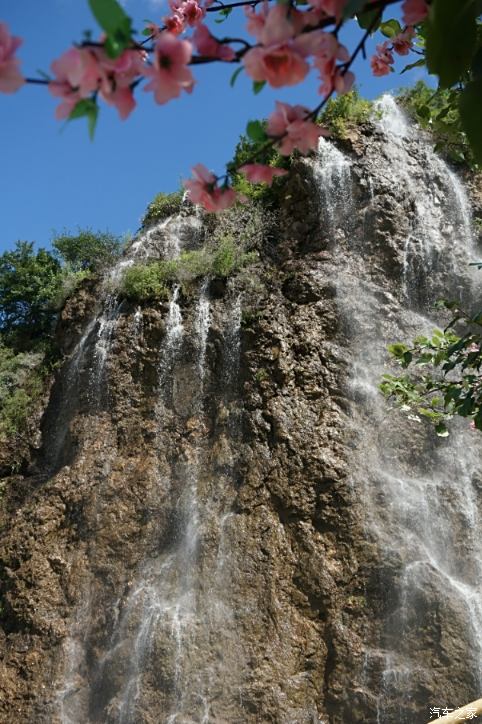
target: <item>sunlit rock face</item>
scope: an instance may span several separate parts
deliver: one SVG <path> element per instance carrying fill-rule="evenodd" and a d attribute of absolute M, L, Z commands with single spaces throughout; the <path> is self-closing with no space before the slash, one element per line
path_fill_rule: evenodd
<path fill-rule="evenodd" d="M 432 707 L 457 706 L 480 696 L 482 650 L 481 443 L 461 420 L 447 439 L 440 439 L 422 423 L 390 411 L 376 389 L 380 377 L 387 368 L 386 344 L 428 330 L 440 322 L 431 305 L 439 296 L 455 298 L 476 307 L 481 282 L 467 264 L 478 256 L 467 189 L 398 110 L 391 98 L 383 98 L 373 121 L 338 147 L 322 140 L 318 156 L 296 166 L 276 209 L 228 211 L 217 223 L 188 207 L 138 238 L 116 268 L 97 287 L 86 285 L 64 308 L 57 333 L 64 354 L 41 425 L 42 444 L 27 470 L 7 481 L 2 510 L 2 662 L 0 672 L 0 721 L 48 724 L 181 724 L 425 722 Z M 201 248 L 216 228 L 258 249 L 260 260 L 228 280 L 210 279 L 174 287 L 167 302 L 137 305 L 121 300 L 114 289 L 125 268 L 147 258 L 175 259 L 183 250 Z"/>

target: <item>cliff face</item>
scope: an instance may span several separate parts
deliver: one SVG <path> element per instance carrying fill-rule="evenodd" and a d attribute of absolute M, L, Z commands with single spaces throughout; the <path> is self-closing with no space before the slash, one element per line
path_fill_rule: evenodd
<path fill-rule="evenodd" d="M 324 144 L 319 159 L 299 165 L 286 187 L 280 208 L 260 217 L 256 210 L 227 213 L 218 225 L 258 246 L 260 260 L 228 281 L 207 280 L 185 293 L 176 287 L 167 303 L 139 306 L 119 301 L 101 289 L 85 287 L 64 309 L 57 334 L 65 355 L 42 422 L 43 446 L 26 474 L 8 480 L 2 510 L 2 657 L 0 679 L 0 720 L 38 723 L 261 722 L 424 722 L 431 706 L 457 706 L 479 695 L 482 617 L 481 599 L 480 446 L 476 434 L 457 429 L 451 439 L 439 439 L 421 424 L 388 412 L 375 389 L 385 361 L 385 345 L 429 326 L 430 303 L 439 295 L 474 299 L 477 283 L 465 265 L 474 255 L 464 189 L 388 102 L 382 121 L 347 141 L 344 153 Z M 197 247 L 212 233 L 212 227 L 187 211 L 148 234 L 133 253 L 173 255 L 172 237 L 182 248 Z"/>

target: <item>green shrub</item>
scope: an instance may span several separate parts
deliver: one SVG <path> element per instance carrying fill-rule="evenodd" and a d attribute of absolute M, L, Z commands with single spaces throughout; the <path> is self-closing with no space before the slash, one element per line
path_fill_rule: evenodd
<path fill-rule="evenodd" d="M 129 299 L 140 301 L 149 301 L 167 298 L 169 293 L 168 287 L 166 286 L 165 271 L 163 266 L 163 262 L 153 262 L 149 264 L 132 266 L 125 271 L 122 282 L 122 293 Z"/>
<path fill-rule="evenodd" d="M 146 227 L 156 222 L 161 221 L 174 214 L 178 213 L 181 207 L 183 198 L 183 192 L 181 190 L 168 194 L 158 193 L 148 206 L 146 211 L 141 221 L 142 227 Z"/>
<path fill-rule="evenodd" d="M 74 294 L 84 280 L 92 278 L 93 274 L 91 271 L 87 270 L 72 271 L 65 267 L 64 267 L 61 272 L 58 289 L 52 300 L 55 309 L 59 310 L 63 307 L 67 299 Z"/>
<path fill-rule="evenodd" d="M 253 251 L 249 252 L 245 252 L 236 244 L 231 236 L 223 236 L 220 240 L 212 255 L 211 275 L 219 277 L 229 277 L 246 266 L 255 262 L 258 257 L 257 253 Z"/>
<path fill-rule="evenodd" d="M 322 114 L 319 119 L 320 124 L 326 127 L 336 136 L 342 139 L 346 137 L 349 128 L 368 121 L 372 111 L 372 102 L 365 99 L 361 98 L 357 90 L 354 89 L 348 93 L 331 98 L 328 102 Z"/>
<path fill-rule="evenodd" d="M 42 393 L 47 369 L 44 364 L 45 353 L 39 352 L 18 353 L 0 342 L 0 442 L 4 442 L 11 437 L 24 432 L 28 418 L 35 404 Z"/>
<path fill-rule="evenodd" d="M 258 143 L 251 140 L 246 135 L 241 135 L 240 139 L 236 147 L 234 156 L 232 160 L 228 165 L 232 185 L 235 190 L 249 198 L 254 200 L 258 200 L 268 203 L 273 202 L 277 197 L 279 190 L 285 183 L 285 177 L 275 178 L 271 186 L 264 184 L 253 184 L 248 181 L 243 174 L 239 173 L 235 170 L 247 162 L 253 162 L 252 157 L 259 147 Z M 257 155 L 256 162 L 279 168 L 289 169 L 291 161 L 290 157 L 283 156 L 272 146 L 268 146 L 264 151 Z M 262 125 L 266 128 L 266 120 Z"/>
<path fill-rule="evenodd" d="M 180 283 L 185 288 L 199 279 L 209 277 L 219 277 L 226 278 L 236 273 L 249 264 L 257 260 L 258 256 L 256 252 L 246 252 L 240 246 L 236 244 L 231 236 L 227 235 L 217 241 L 198 250 L 183 251 L 177 259 L 162 261 L 153 261 L 149 263 L 132 266 L 125 271 L 121 284 L 121 293 L 129 299 L 137 301 L 145 301 L 168 298 L 169 288 L 173 283 Z"/>
<path fill-rule="evenodd" d="M 124 244 L 123 240 L 109 232 L 95 232 L 90 229 L 78 229 L 77 234 L 64 233 L 55 237 L 52 241 L 52 245 L 58 256 L 64 263 L 68 270 L 74 272 L 84 271 L 99 272 L 111 265 L 118 259 L 122 252 Z"/>
<path fill-rule="evenodd" d="M 449 160 L 461 163 L 466 163 L 472 167 L 476 166 L 474 158 L 467 138 L 462 129 L 459 110 L 459 89 L 434 89 L 427 86 L 423 81 L 419 81 L 411 88 L 401 90 L 397 96 L 397 100 L 412 118 L 423 128 L 430 131 L 434 139 L 435 145 L 435 150 L 442 152 Z"/>

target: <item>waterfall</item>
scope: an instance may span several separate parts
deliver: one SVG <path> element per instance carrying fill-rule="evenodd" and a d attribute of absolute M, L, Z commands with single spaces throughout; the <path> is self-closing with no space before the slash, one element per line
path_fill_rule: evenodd
<path fill-rule="evenodd" d="M 358 165 L 358 176 L 370 175 L 368 204 L 364 213 L 370 222 L 357 228 L 357 245 L 347 244 L 338 251 L 343 260 L 337 271 L 337 296 L 352 362 L 350 381 L 352 435 L 351 486 L 365 522 L 365 537 L 377 547 L 379 557 L 378 606 L 386 611 L 382 631 L 367 637 L 358 691 L 375 691 L 376 707 L 372 720 L 386 724 L 429 720 L 429 706 L 456 706 L 464 702 L 427 700 L 427 682 L 439 666 L 442 670 L 451 647 L 466 659 L 467 700 L 478 698 L 482 679 L 482 521 L 480 513 L 480 442 L 464 421 L 454 421 L 452 437 L 441 440 L 420 421 L 389 411 L 377 389 L 386 358 L 386 345 L 394 341 L 411 339 L 438 326 L 429 305 L 438 297 L 480 298 L 480 289 L 467 267 L 474 253 L 468 202 L 460 181 L 411 126 L 390 95 L 376 103 L 382 155 L 376 144 L 368 145 L 366 157 Z M 327 203 L 337 208 L 340 196 L 352 194 L 349 172 L 339 173 L 350 162 L 347 157 L 333 166 L 325 166 L 315 176 L 316 182 L 325 181 L 321 192 Z M 402 222 L 383 229 L 377 210 L 382 202 Z M 434 639 L 437 616 L 442 622 L 441 642 Z M 415 708 L 421 699 L 427 702 L 425 710 Z M 346 185 L 341 194 L 337 188 L 341 181 Z"/>
<path fill-rule="evenodd" d="M 208 289 L 208 280 L 205 280 L 201 287 L 199 300 L 195 322 L 195 331 L 197 338 L 199 347 L 198 360 L 198 364 L 199 376 L 201 384 L 201 389 L 204 380 L 205 368 L 206 345 L 210 322 L 210 301 L 207 293 Z"/>
<path fill-rule="evenodd" d="M 64 674 L 57 700 L 61 724 L 101 723 L 128 724 L 143 720 L 154 699 L 167 724 L 189 721 L 210 722 L 218 691 L 225 691 L 225 702 L 235 701 L 243 661 L 236 645 L 236 623 L 226 595 L 230 578 L 228 567 L 233 495 L 231 474 L 236 458 L 237 420 L 241 309 L 241 300 L 237 294 L 225 312 L 223 304 L 214 307 L 209 292 L 209 278 L 200 284 L 195 305 L 184 308 L 185 300 L 180 285 L 175 285 L 165 310 L 164 325 L 159 350 L 153 419 L 155 427 L 153 450 L 158 459 L 153 474 L 155 481 L 144 503 L 148 511 L 163 509 L 164 529 L 152 519 L 141 543 L 147 551 L 129 577 L 125 590 L 119 592 L 111 615 L 111 630 L 99 650 L 99 633 L 91 629 L 98 588 L 94 578 L 86 581 L 82 604 L 78 607 L 64 646 Z M 128 266 L 148 257 L 175 258 L 187 247 L 199 245 L 200 218 L 180 216 L 166 221 L 145 233 L 110 273 L 105 285 L 105 299 L 101 314 L 89 323 L 73 354 L 69 372 L 71 384 L 85 368 L 90 386 L 99 396 L 109 383 L 109 359 L 126 310 L 112 290 Z M 216 433 L 220 440 L 220 450 L 213 456 L 208 408 L 216 401 L 216 379 L 207 374 L 212 363 L 208 348 L 213 314 L 221 344 L 217 379 L 222 381 L 221 406 L 228 405 L 226 423 L 221 423 Z M 126 327 L 135 339 L 133 353 L 142 356 L 149 325 L 138 307 Z M 111 473 L 107 471 L 104 485 L 108 486 Z M 83 358 L 90 353 L 90 366 Z"/>
<path fill-rule="evenodd" d="M 348 223 L 350 216 L 353 212 L 353 199 L 351 191 L 351 178 L 350 163 L 343 153 L 332 144 L 320 136 L 318 148 L 318 157 L 314 169 L 315 179 L 321 195 L 322 209 L 330 235 L 335 237 L 340 230 L 348 230 Z"/>
<path fill-rule="evenodd" d="M 431 140 L 420 137 L 421 131 L 411 126 L 391 95 L 385 95 L 375 103 L 376 123 L 381 132 L 382 151 L 386 161 L 382 166 L 369 152 L 369 165 L 373 161 L 372 171 L 376 182 L 375 195 L 390 193 L 396 202 L 403 206 L 405 226 L 405 240 L 402 253 L 402 273 L 403 290 L 409 304 L 426 305 L 433 302 L 437 284 L 436 277 L 444 272 L 448 286 L 443 295 L 461 300 L 463 296 L 472 286 L 470 269 L 467 265 L 467 254 L 472 251 L 473 242 L 469 206 L 466 195 L 458 178 L 447 165 L 432 149 Z"/>
<path fill-rule="evenodd" d="M 202 432 L 204 396 L 194 395 L 191 420 L 195 421 L 196 442 L 173 462 L 172 479 L 167 483 L 173 500 L 173 515 L 176 522 L 171 543 L 167 550 L 143 564 L 125 604 L 109 648 L 102 661 L 99 690 L 111 688 L 111 671 L 124 668 L 123 683 L 114 700 L 108 705 L 109 721 L 125 724 L 136 721 L 145 703 L 144 681 L 155 671 L 163 677 L 164 685 L 158 682 L 160 697 L 164 697 L 163 710 L 168 712 L 165 721 L 170 724 L 188 720 L 210 722 L 210 700 L 213 688 L 219 685 L 219 672 L 209 660 L 209 641 L 213 636 L 223 638 L 223 627 L 230 621 L 232 614 L 223 599 L 226 537 L 223 531 L 231 513 L 218 510 L 219 489 L 200 495 L 201 476 L 206 475 L 205 437 Z M 176 287 L 170 302 L 162 351 L 159 394 L 169 405 L 169 372 L 183 363 L 182 348 L 184 328 L 178 300 L 180 290 Z M 205 282 L 201 287 L 193 318 L 195 361 L 189 372 L 195 376 L 201 393 L 205 377 L 206 351 L 209 328 L 209 308 L 208 286 Z M 219 532 L 212 562 L 208 534 L 214 526 Z M 235 344 L 226 352 L 232 365 L 238 352 Z M 238 337 L 228 319 L 227 338 Z M 162 668 L 156 659 L 162 655 Z M 127 651 L 131 652 L 126 670 Z M 197 660 L 198 650 L 203 657 Z"/>
<path fill-rule="evenodd" d="M 66 360 L 56 372 L 42 426 L 42 449 L 2 487 L 0 720 L 64 724 L 340 724 L 412 724 L 429 720 L 431 707 L 455 707 L 481 696 L 482 602 L 481 439 L 461 417 L 450 421 L 451 437 L 439 438 L 427 422 L 390 407 L 377 388 L 383 373 L 394 370 L 386 345 L 443 327 L 446 313 L 432 305 L 441 296 L 479 307 L 481 276 L 468 265 L 479 257 L 463 180 L 434 152 L 428 136 L 414 129 L 390 96 L 379 100 L 372 120 L 335 142 L 321 141 L 318 156 L 296 163 L 276 206 L 244 205 L 213 219 L 188 208 L 142 232 L 95 287 L 92 279 L 66 303 L 56 335 Z M 180 258 L 178 280 L 159 299 L 135 304 L 119 291 L 119 281 L 132 265 Z M 259 249 L 259 260 L 225 278 L 194 278 L 197 258 L 207 265 L 228 234 L 245 249 Z M 200 257 L 184 255 L 205 245 Z"/>

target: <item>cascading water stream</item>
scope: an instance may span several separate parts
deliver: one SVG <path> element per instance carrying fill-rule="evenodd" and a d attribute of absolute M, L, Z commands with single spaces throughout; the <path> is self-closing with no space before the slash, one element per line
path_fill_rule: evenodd
<path fill-rule="evenodd" d="M 229 522 L 232 499 L 229 476 L 224 470 L 221 475 L 212 468 L 206 404 L 212 393 L 207 351 L 213 310 L 207 278 L 200 286 L 196 304 L 186 312 L 180 286 L 174 286 L 166 313 L 159 353 L 157 389 L 154 417 L 157 428 L 155 443 L 158 458 L 157 483 L 144 503 L 149 511 L 165 505 L 168 527 L 157 541 L 155 524 L 145 545 L 150 552 L 142 559 L 125 592 L 119 594 L 112 632 L 95 664 L 91 661 L 89 652 L 98 635 L 90 629 L 95 598 L 95 581 L 86 582 L 83 605 L 79 606 L 65 645 L 64 681 L 57 697 L 61 724 L 97 723 L 128 724 L 144 720 L 142 712 L 149 706 L 153 683 L 158 706 L 165 715 L 164 722 L 181 724 L 186 721 L 211 722 L 211 707 L 217 691 L 238 680 L 241 659 L 233 646 L 236 624 L 225 598 L 228 579 Z M 106 283 L 107 296 L 101 316 L 91 321 L 72 356 L 71 377 L 87 369 L 91 386 L 109 382 L 109 358 L 112 344 L 125 311 L 111 290 L 128 266 L 148 257 L 176 258 L 186 244 L 197 246 L 201 220 L 196 216 L 168 220 L 159 226 L 157 235 L 151 231 L 131 247 L 130 253 L 114 269 Z M 229 468 L 237 454 L 230 448 L 236 414 L 240 345 L 241 303 L 238 295 L 225 314 L 222 303 L 216 314 L 222 337 L 219 377 L 228 408 L 225 434 L 221 434 Z M 144 340 L 149 331 L 142 311 L 138 307 L 128 325 L 135 339 L 134 352 L 142 355 Z M 210 652 L 214 640 L 231 644 L 198 659 L 200 651 Z M 236 689 L 233 683 L 224 699 L 236 698 Z M 181 432 L 177 445 L 169 443 L 174 431 Z M 84 359 L 90 348 L 93 357 L 89 370 Z"/>
<path fill-rule="evenodd" d="M 318 161 L 314 167 L 314 175 L 322 197 L 322 210 L 325 215 L 328 226 L 335 235 L 338 226 L 346 227 L 348 221 L 353 212 L 353 200 L 351 192 L 351 179 L 350 164 L 347 158 L 332 144 L 320 136 L 318 150 Z"/>
<path fill-rule="evenodd" d="M 351 481 L 353 493 L 363 509 L 367 539 L 375 541 L 381 556 L 379 584 L 387 611 L 383 630 L 366 643 L 360 687 L 377 692 L 376 721 L 382 724 L 413 722 L 412 700 L 421 699 L 431 667 L 445 666 L 443 642 L 438 648 L 423 638 L 432 625 L 434 612 L 443 609 L 447 632 L 440 635 L 456 638 L 466 658 L 467 680 L 475 700 L 482 684 L 482 524 L 480 513 L 480 444 L 464 423 L 454 421 L 454 432 L 448 440 L 439 439 L 419 421 L 389 411 L 377 389 L 384 367 L 388 343 L 431 331 L 437 324 L 428 318 L 428 303 L 451 294 L 467 300 L 481 295 L 468 266 L 474 254 L 468 201 L 459 179 L 432 150 L 429 142 L 416 137 L 391 96 L 378 101 L 380 140 L 386 162 L 381 162 L 379 149 L 362 161 L 371 191 L 365 213 L 371 220 L 346 233 L 353 220 L 348 216 L 338 224 L 345 228 L 345 240 L 337 275 L 337 294 L 352 356 L 350 387 L 354 444 Z M 394 208 L 406 208 L 406 228 L 393 231 L 390 274 L 393 278 L 400 256 L 398 279 L 388 284 L 386 275 L 380 277 L 369 258 L 376 233 L 378 195 L 392 196 Z M 354 181 L 346 167 L 350 159 L 339 160 L 340 151 L 327 153 L 323 140 L 319 163 L 334 157 L 337 164 L 325 164 L 316 174 L 324 202 L 339 209 L 339 182 L 345 185 L 341 195 L 347 199 L 354 191 Z M 429 718 L 429 707 L 448 703 L 427 700 L 426 710 L 417 712 L 421 722 Z"/>

